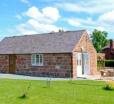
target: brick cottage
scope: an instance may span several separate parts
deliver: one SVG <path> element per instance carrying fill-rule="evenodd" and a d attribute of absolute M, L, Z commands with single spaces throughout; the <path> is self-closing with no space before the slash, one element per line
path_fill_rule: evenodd
<path fill-rule="evenodd" d="M 101 52 L 104 53 L 105 53 L 105 59 L 109 59 L 112 60 L 110 59 L 114 60 L 114 41 L 111 39 L 110 39 L 107 45 L 103 48 Z"/>
<path fill-rule="evenodd" d="M 86 30 L 78 30 L 80 31 L 76 31 L 56 32 L 48 33 L 44 34 L 28 35 L 21 36 L 7 37 L 0 42 L 0 72 L 3 73 L 11 73 L 29 75 L 35 76 L 39 76 L 64 77 L 71 77 L 75 78 L 77 77 L 81 77 L 85 75 L 92 75 L 96 74 L 97 70 L 97 60 L 96 51 L 94 48 Z"/>

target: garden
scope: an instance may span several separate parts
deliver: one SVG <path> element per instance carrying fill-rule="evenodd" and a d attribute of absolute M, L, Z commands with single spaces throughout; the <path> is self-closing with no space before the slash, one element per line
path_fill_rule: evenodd
<path fill-rule="evenodd" d="M 0 79 L 0 104 L 114 104 L 114 93 L 113 89 L 114 85 L 113 84 L 113 80 L 111 83 L 111 81 L 107 83 L 103 81 L 84 80 L 67 80 L 61 81 L 63 80 L 58 81 L 54 81 L 48 80 L 43 81 L 37 80 L 38 81 L 28 80 L 18 80 L 4 79 Z"/>

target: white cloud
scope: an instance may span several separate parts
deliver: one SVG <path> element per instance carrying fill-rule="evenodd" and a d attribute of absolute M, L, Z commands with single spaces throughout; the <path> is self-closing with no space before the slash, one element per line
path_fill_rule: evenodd
<path fill-rule="evenodd" d="M 65 10 L 63 11 L 70 14 L 75 13 L 69 17 L 65 17 L 67 18 L 66 20 L 69 25 L 74 27 L 75 28 L 85 28 L 92 31 L 93 29 L 97 29 L 102 31 L 106 30 L 105 31 L 109 32 L 114 33 L 113 29 L 114 21 L 114 0 L 100 0 L 102 1 L 96 0 L 81 0 L 75 1 L 71 0 L 67 2 L 57 3 L 56 2 L 56 7 L 61 8 L 59 9 Z M 88 19 L 87 17 L 88 15 Z"/>
<path fill-rule="evenodd" d="M 34 34 L 39 33 L 50 32 L 55 31 L 56 33 L 59 29 L 59 27 L 57 27 L 54 25 L 50 24 L 46 24 L 40 23 L 37 21 L 33 19 L 29 19 L 26 23 L 17 25 L 16 28 L 17 34 L 19 32 L 21 34 Z"/>
<path fill-rule="evenodd" d="M 85 9 L 81 6 L 77 4 L 69 3 L 62 3 L 64 4 L 59 4 L 57 5 L 67 11 L 76 12 L 85 11 Z"/>
<path fill-rule="evenodd" d="M 81 24 L 78 20 L 74 19 L 68 19 L 68 23 L 73 26 L 80 26 Z"/>
<path fill-rule="evenodd" d="M 42 10 L 44 17 L 46 17 L 54 21 L 57 21 L 60 17 L 58 9 L 53 7 L 45 7 L 47 8 L 43 8 Z"/>
<path fill-rule="evenodd" d="M 60 18 L 59 10 L 57 8 L 51 7 L 46 7 L 41 10 L 38 8 L 34 6 L 32 7 L 30 7 L 26 12 L 22 13 L 22 17 L 24 18 L 25 17 L 29 17 L 29 19 L 24 23 L 17 25 L 16 28 L 17 33 L 23 34 L 27 34 L 42 33 L 47 32 L 58 31 L 60 28 L 54 25 L 55 22 L 58 21 L 59 17 Z M 18 14 L 17 19 L 19 16 Z"/>
<path fill-rule="evenodd" d="M 84 25 L 87 26 L 87 25 L 91 26 L 96 24 L 95 21 L 92 20 L 92 18 L 83 19 L 79 18 L 71 18 L 67 20 L 66 20 L 70 25 L 75 26 L 80 26 Z"/>
<path fill-rule="evenodd" d="M 48 24 L 40 23 L 33 19 L 30 19 L 27 23 L 35 30 L 39 32 L 44 32 L 45 30 L 45 32 L 58 31 L 60 29 L 54 25 L 50 24 Z"/>
<path fill-rule="evenodd" d="M 17 26 L 16 27 L 16 31 L 14 32 L 19 33 L 16 35 L 21 34 L 35 34 L 37 32 L 35 30 L 29 29 L 28 29 L 26 24 L 21 24 Z"/>
<path fill-rule="evenodd" d="M 113 19 L 114 15 L 114 11 L 109 11 L 111 12 L 107 12 L 103 14 L 102 14 L 97 18 L 96 19 L 96 20 L 91 19 L 93 18 L 83 19 L 76 19 L 80 22 L 80 26 L 78 27 L 82 27 L 93 30 L 93 29 L 97 29 L 101 31 L 106 31 L 110 33 L 111 31 L 113 33 L 114 17 Z M 70 25 L 74 26 L 71 24 L 70 24 Z"/>
<path fill-rule="evenodd" d="M 84 18 L 70 18 L 66 19 L 67 23 L 71 25 L 72 26 L 77 27 L 81 27 L 89 29 L 97 29 L 103 31 L 107 31 L 112 32 L 113 30 L 112 26 L 114 25 L 114 17 L 113 19 L 114 15 L 114 10 L 113 10 L 106 12 L 100 15 L 94 20 L 93 21 L 92 17 Z"/>
<path fill-rule="evenodd" d="M 100 26 L 99 26 L 97 27 L 96 28 L 96 29 L 101 31 L 105 31 L 105 28 Z"/>
<path fill-rule="evenodd" d="M 60 15 L 58 9 L 53 7 L 46 7 L 44 8 L 40 11 L 37 7 L 33 6 L 34 7 L 29 8 L 27 12 L 23 13 L 24 15 L 34 19 L 40 22 L 47 23 L 53 23 L 57 21 L 60 17 Z"/>
<path fill-rule="evenodd" d="M 21 0 L 22 3 L 28 4 L 30 2 L 27 0 Z"/>
<path fill-rule="evenodd" d="M 42 18 L 43 16 L 39 9 L 36 7 L 34 6 L 30 8 L 29 7 L 28 11 L 27 11 L 24 13 L 22 14 L 25 16 L 27 16 L 31 18 L 37 19 L 37 20 Z"/>
<path fill-rule="evenodd" d="M 90 18 L 85 19 L 81 19 L 77 18 L 78 19 L 71 19 L 73 18 L 67 20 L 67 22 L 72 26 L 76 27 L 80 27 L 88 29 L 97 29 L 103 31 L 106 29 L 106 25 L 103 25 L 99 24 L 99 21 L 94 21 Z"/>
<path fill-rule="evenodd" d="M 114 5 L 114 0 L 109 0 L 111 1 L 107 0 L 101 0 L 100 2 L 97 0 L 88 0 L 90 1 L 86 0 L 82 0 L 84 1 L 78 1 L 77 3 L 77 1 L 73 3 L 71 2 L 69 2 L 59 3 L 55 5 L 59 8 L 61 8 L 65 10 L 65 11 L 74 12 L 80 12 L 78 13 L 82 12 L 91 14 L 102 13 L 109 11 L 113 9 L 114 9 L 113 3 Z"/>
<path fill-rule="evenodd" d="M 83 19 L 77 18 L 69 18 L 71 19 L 67 19 L 65 20 L 69 23 L 68 24 L 77 28 L 83 28 L 88 29 L 89 33 L 95 29 L 97 29 L 101 31 L 108 31 L 106 29 L 110 30 L 108 29 L 110 28 L 105 26 L 107 25 L 103 25 L 99 24 L 99 21 L 98 20 L 94 21 L 92 18 Z"/>
<path fill-rule="evenodd" d="M 103 24 L 114 25 L 114 10 L 111 11 L 103 14 L 99 17 L 98 21 Z"/>

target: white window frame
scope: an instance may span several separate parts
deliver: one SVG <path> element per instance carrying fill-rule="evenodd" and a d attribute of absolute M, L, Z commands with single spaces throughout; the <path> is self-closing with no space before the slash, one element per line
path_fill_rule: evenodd
<path fill-rule="evenodd" d="M 44 54 L 32 54 L 31 57 L 31 62 L 32 66 L 43 66 L 43 55 Z M 39 56 L 39 59 L 38 59 L 37 59 L 37 55 Z M 42 59 L 42 62 L 39 62 L 41 61 Z M 37 60 L 39 61 L 37 62 Z"/>

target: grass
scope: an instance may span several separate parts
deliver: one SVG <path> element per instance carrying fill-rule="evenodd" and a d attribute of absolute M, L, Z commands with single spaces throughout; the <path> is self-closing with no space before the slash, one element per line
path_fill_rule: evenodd
<path fill-rule="evenodd" d="M 69 81 L 52 81 L 50 87 L 47 86 L 47 82 L 45 81 L 36 81 L 20 80 L 16 80 L 0 79 L 0 104 L 114 104 L 114 91 L 109 91 L 103 90 L 103 85 L 104 87 L 105 83 L 101 81 L 93 81 L 85 80 Z M 31 83 L 31 86 L 28 93 L 26 98 L 24 99 L 20 99 L 20 97 L 26 89 Z"/>

